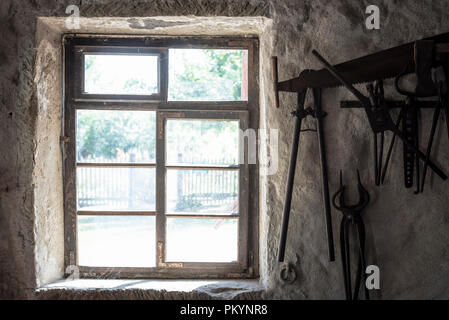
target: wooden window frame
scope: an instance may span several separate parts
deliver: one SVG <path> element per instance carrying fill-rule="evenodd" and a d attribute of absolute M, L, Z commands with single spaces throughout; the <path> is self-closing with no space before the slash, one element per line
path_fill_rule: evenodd
<path fill-rule="evenodd" d="M 207 263 L 165 262 L 165 226 L 166 222 L 165 207 L 165 181 L 167 166 L 165 160 L 165 124 L 167 119 L 203 119 L 238 120 L 243 131 L 251 128 L 257 130 L 259 119 L 259 97 L 258 78 L 259 74 L 258 41 L 257 37 L 218 37 L 118 36 L 67 34 L 63 36 L 64 107 L 63 112 L 63 151 L 64 209 L 65 267 L 77 265 L 82 278 L 175 278 L 179 279 L 230 278 L 253 278 L 258 277 L 259 268 L 258 263 L 258 178 L 259 170 L 258 165 L 241 164 L 235 167 L 220 166 L 208 169 L 233 170 L 239 171 L 239 222 L 238 261 L 234 263 Z M 96 164 L 76 163 L 75 140 L 75 112 L 82 109 L 97 110 L 147 110 L 156 111 L 156 164 Z M 247 101 L 217 102 L 175 101 L 167 101 L 168 81 L 168 51 L 172 48 L 248 49 L 248 88 Z M 79 266 L 77 262 L 77 215 L 144 215 L 156 217 L 156 268 L 93 267 Z M 137 212 L 101 212 L 77 211 L 76 194 L 76 166 L 121 167 L 147 167 L 156 168 L 156 210 Z M 82 89 L 83 79 L 82 64 L 84 53 L 117 54 L 130 53 L 159 54 L 159 93 L 152 95 L 111 95 L 85 94 Z M 183 169 L 203 169 L 208 166 L 187 166 L 176 166 Z M 248 148 L 244 147 L 246 160 Z M 230 216 L 223 218 L 234 219 L 237 217 Z"/>

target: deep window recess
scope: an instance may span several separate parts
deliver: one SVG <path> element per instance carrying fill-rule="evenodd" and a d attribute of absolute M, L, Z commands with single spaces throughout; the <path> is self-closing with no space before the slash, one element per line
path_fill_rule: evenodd
<path fill-rule="evenodd" d="M 258 43 L 256 38 L 213 38 L 181 37 L 176 38 L 120 37 L 105 37 L 64 35 L 64 150 L 65 266 L 78 266 L 82 277 L 140 278 L 245 278 L 258 276 L 257 224 L 258 219 L 257 166 L 240 163 L 241 156 L 248 158 L 248 148 L 240 132 L 258 128 Z"/>

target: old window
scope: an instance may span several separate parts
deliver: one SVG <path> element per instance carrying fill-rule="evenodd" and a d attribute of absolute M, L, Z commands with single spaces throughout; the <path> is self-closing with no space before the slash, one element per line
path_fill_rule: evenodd
<path fill-rule="evenodd" d="M 240 132 L 257 127 L 258 118 L 257 55 L 257 38 L 194 38 L 102 37 L 65 35 L 64 40 L 65 105 L 64 112 L 65 261 L 66 266 L 77 265 L 83 277 L 177 277 L 181 278 L 220 277 L 254 277 L 257 273 L 257 187 L 252 181 L 257 181 L 257 167 L 246 163 L 248 149 Z"/>

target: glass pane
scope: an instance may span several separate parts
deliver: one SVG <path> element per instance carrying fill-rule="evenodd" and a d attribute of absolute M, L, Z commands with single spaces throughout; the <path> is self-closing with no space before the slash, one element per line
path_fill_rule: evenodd
<path fill-rule="evenodd" d="M 167 218 L 167 261 L 172 262 L 232 262 L 237 261 L 238 251 L 238 219 L 216 219 L 184 218 Z"/>
<path fill-rule="evenodd" d="M 174 101 L 247 101 L 247 50 L 200 49 L 169 49 L 169 84 L 168 99 Z"/>
<path fill-rule="evenodd" d="M 238 192 L 239 178 L 238 171 L 202 170 L 167 170 L 167 184 L 166 188 L 167 204 L 166 212 L 169 214 L 205 214 L 228 215 L 237 215 L 239 211 Z"/>
<path fill-rule="evenodd" d="M 119 168 L 79 167 L 77 170 L 77 196 L 78 210 L 91 211 L 131 211 L 135 210 L 148 211 L 155 211 L 155 168 Z"/>
<path fill-rule="evenodd" d="M 155 267 L 155 217 L 151 216 L 78 216 L 78 263 L 83 266 L 108 267 Z"/>
<path fill-rule="evenodd" d="M 145 162 L 154 164 L 155 158 L 156 130 L 156 115 L 154 111 L 124 111 L 102 110 L 76 110 L 76 150 L 78 162 L 100 163 L 129 163 L 136 162 L 141 163 Z"/>
<path fill-rule="evenodd" d="M 239 153 L 239 121 L 207 120 L 167 120 L 166 129 L 166 137 L 167 145 L 166 149 L 168 165 L 183 165 L 187 164 L 204 165 L 237 165 Z"/>
<path fill-rule="evenodd" d="M 150 95 L 158 92 L 158 56 L 150 55 L 112 55 L 86 54 L 84 57 L 84 75 L 85 79 L 84 86 L 84 92 L 88 94 L 117 94 L 140 95 Z"/>

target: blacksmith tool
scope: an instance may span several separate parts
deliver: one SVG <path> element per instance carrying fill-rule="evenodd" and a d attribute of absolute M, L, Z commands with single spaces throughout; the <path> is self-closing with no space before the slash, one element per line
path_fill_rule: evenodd
<path fill-rule="evenodd" d="M 448 88 L 449 76 L 449 55 L 445 55 L 444 59 L 443 60 L 442 67 L 445 77 L 445 84 L 443 87 L 444 90 L 445 88 L 445 92 L 443 92 L 444 101 L 443 105 L 443 109 L 445 114 L 446 121 L 446 125 L 448 137 L 449 140 L 449 92 Z"/>
<path fill-rule="evenodd" d="M 416 181 L 417 189 L 414 194 L 419 194 L 420 176 L 420 162 L 418 156 L 413 149 L 409 147 L 410 144 L 415 146 L 415 148 L 419 148 L 419 116 L 420 110 L 417 99 L 413 97 L 409 97 L 407 100 L 407 105 L 404 110 L 404 117 L 402 123 L 402 131 L 404 134 L 404 138 L 408 141 L 409 145 L 403 143 L 403 157 L 404 179 L 405 187 L 408 189 L 413 187 L 415 178 L 415 171 L 416 173 Z"/>
<path fill-rule="evenodd" d="M 365 96 L 350 83 L 343 78 L 339 72 L 316 51 L 313 49 L 313 53 L 317 58 L 333 76 L 345 86 L 362 104 L 364 108 L 370 124 L 370 126 L 374 134 L 382 133 L 386 131 L 390 131 L 396 134 L 397 137 L 412 150 L 417 154 L 422 161 L 427 161 L 429 167 L 439 176 L 444 180 L 447 180 L 447 175 L 432 161 L 427 159 L 426 155 L 406 139 L 402 131 L 398 129 L 392 119 L 388 109 L 384 104 L 380 105 L 376 105 L 376 101 L 371 95 L 371 99 Z M 371 87 L 368 85 L 368 91 L 371 91 Z"/>
<path fill-rule="evenodd" d="M 439 100 L 439 105 L 435 109 L 428 143 L 426 155 L 426 160 L 424 164 L 423 172 L 419 192 L 422 193 L 424 192 L 424 188 L 426 177 L 428 165 L 431 153 L 437 126 L 440 115 L 441 109 L 445 108 L 447 111 L 447 103 L 448 105 L 447 96 L 447 91 L 445 82 L 441 81 L 437 84 Z"/>
<path fill-rule="evenodd" d="M 393 133 L 393 135 L 391 139 L 384 166 L 382 170 L 381 177 L 381 184 L 384 184 L 389 164 L 391 159 L 392 153 L 396 139 L 396 133 Z M 401 110 L 396 121 L 395 126 L 398 127 L 402 121 L 404 113 L 404 108 L 401 108 Z"/>
<path fill-rule="evenodd" d="M 279 262 L 284 262 L 288 230 L 289 221 L 296 168 L 301 131 L 312 131 L 310 130 L 302 130 L 302 120 L 309 116 L 316 119 L 316 128 L 320 153 L 321 173 L 323 193 L 323 198 L 325 217 L 328 245 L 328 255 L 331 262 L 335 260 L 331 212 L 327 166 L 323 119 L 327 114 L 322 111 L 321 100 L 321 89 L 314 89 L 313 92 L 314 107 L 305 108 L 304 105 L 308 89 L 298 94 L 296 111 L 291 114 L 295 117 L 295 126 L 291 148 L 290 160 L 288 174 L 283 212 L 283 220 L 281 228 L 280 243 L 278 253 L 278 258 Z M 277 60 L 273 57 L 273 70 L 274 80 L 277 81 Z M 307 69 L 304 73 L 312 72 Z"/>
<path fill-rule="evenodd" d="M 406 139 L 415 146 L 419 146 L 419 137 L 418 122 L 419 114 L 421 109 L 434 109 L 434 114 L 427 147 L 426 157 L 430 156 L 432 149 L 436 132 L 437 122 L 439 120 L 441 112 L 448 110 L 449 103 L 448 94 L 446 81 L 441 80 L 437 82 L 443 87 L 439 91 L 439 100 L 419 100 L 414 97 L 408 97 L 405 101 L 385 101 L 389 109 L 400 108 L 400 112 L 396 122 L 396 128 L 402 123 L 402 131 Z M 404 143 L 404 170 L 405 184 L 406 188 L 412 188 L 416 178 L 417 189 L 414 194 L 418 194 L 423 192 L 427 171 L 427 167 L 424 162 L 424 172 L 421 178 L 420 169 L 420 157 Z M 397 135 L 393 134 L 388 151 L 385 164 L 382 172 L 381 183 L 384 184 L 387 170 Z M 361 102 L 351 101 L 341 101 L 341 108 L 363 108 Z"/>
<path fill-rule="evenodd" d="M 357 170 L 359 201 L 356 205 L 347 205 L 345 201 L 345 195 L 346 187 L 343 183 L 343 175 L 340 170 L 340 188 L 333 197 L 332 201 L 335 208 L 343 214 L 340 227 L 340 239 L 341 255 L 345 292 L 347 300 L 358 300 L 361 284 L 363 279 L 366 284 L 366 274 L 365 270 L 367 265 L 365 257 L 365 227 L 362 217 L 362 213 L 368 205 L 370 200 L 370 196 L 368 192 L 362 185 L 359 171 Z M 358 253 L 358 265 L 356 275 L 354 292 L 352 289 L 351 265 L 350 250 L 350 234 L 351 226 L 355 228 L 358 241 L 356 245 Z M 369 291 L 364 284 L 365 299 L 370 300 Z M 339 204 L 337 204 L 337 198 L 339 198 Z"/>
<path fill-rule="evenodd" d="M 382 51 L 349 61 L 339 64 L 334 67 L 349 84 L 368 83 L 384 79 L 394 78 L 400 75 L 406 75 L 416 72 L 415 50 L 416 42 L 412 42 L 397 47 Z M 322 88 L 320 89 L 342 86 L 341 82 L 330 73 L 326 68 L 306 73 L 301 73 L 298 77 L 285 81 L 274 83 L 275 107 L 279 109 L 279 91 L 288 92 L 301 92 L 308 88 Z M 449 33 L 445 33 L 440 35 L 428 38 L 423 40 L 431 40 L 435 43 L 433 62 L 433 67 L 440 65 L 442 60 L 443 62 L 449 52 Z"/>
<path fill-rule="evenodd" d="M 279 109 L 279 91 L 298 93 L 298 102 L 304 98 L 308 89 L 322 89 L 344 85 L 353 92 L 360 101 L 365 109 L 372 128 L 375 134 L 381 134 L 386 131 L 393 131 L 394 139 L 399 138 L 412 150 L 416 152 L 416 156 L 425 161 L 427 157 L 419 150 L 418 146 L 406 141 L 403 134 L 392 120 L 386 107 L 381 105 L 377 110 L 372 110 L 374 105 L 370 100 L 354 88 L 351 84 L 365 83 L 392 78 L 416 72 L 417 68 L 417 61 L 414 56 L 417 49 L 416 41 L 339 64 L 334 67 L 329 66 L 320 70 L 303 72 L 298 77 L 282 82 L 278 82 L 277 57 L 272 57 L 274 102 L 275 107 Z M 302 104 L 298 103 L 298 111 L 295 116 L 295 129 L 292 149 L 284 208 L 284 212 L 279 251 L 279 261 L 283 262 L 286 242 L 291 202 L 299 139 L 299 134 L 301 130 L 301 111 L 305 111 Z M 431 66 L 436 67 L 448 60 L 449 48 L 449 33 L 439 35 L 425 39 L 433 41 L 434 47 Z M 330 208 L 327 209 L 328 198 L 326 194 L 327 182 L 325 160 L 325 152 L 321 150 L 322 170 L 323 186 L 323 194 L 325 201 L 325 209 L 328 232 L 329 256 L 331 261 L 333 260 L 332 227 L 330 223 Z M 427 165 L 445 181 L 447 177 L 430 159 Z M 385 178 L 386 166 L 383 167 L 380 182 Z M 449 108 L 446 112 L 448 123 L 448 136 L 449 134 Z M 390 150 L 385 161 L 387 166 L 391 155 Z M 379 182 L 379 167 L 376 173 L 376 181 Z M 375 158 L 378 167 L 379 157 Z M 324 142 L 322 147 L 324 151 Z"/>
<path fill-rule="evenodd" d="M 449 99 L 446 95 L 445 99 L 445 103 L 444 106 L 446 122 L 447 128 L 448 138 L 449 140 Z"/>
<path fill-rule="evenodd" d="M 434 60 L 436 44 L 433 40 L 420 40 L 415 42 L 415 72 L 417 80 L 415 91 L 411 92 L 405 90 L 400 87 L 400 80 L 403 75 L 399 75 L 395 80 L 395 87 L 399 93 L 412 99 L 414 108 L 418 103 L 417 98 L 425 98 L 438 96 L 439 100 L 435 108 L 427 147 L 426 158 L 423 169 L 422 177 L 420 181 L 419 164 L 417 160 L 417 181 L 418 189 L 416 193 L 423 193 L 427 173 L 428 165 L 432 149 L 437 126 L 441 111 L 441 109 L 445 108 L 447 95 L 446 88 L 449 66 L 447 54 L 440 54 L 439 58 L 441 66 L 434 69 Z M 406 177 L 406 186 L 409 187 L 413 184 L 412 177 L 413 167 L 411 168 L 410 160 L 404 160 Z M 412 139 L 414 135 L 416 137 L 415 146 L 419 146 L 418 137 L 417 120 L 411 121 L 417 123 L 412 126 L 407 126 L 406 130 L 417 131 L 407 138 Z M 413 152 L 404 145 L 404 158 L 413 156 Z M 432 76 L 434 74 L 435 82 Z"/>
<path fill-rule="evenodd" d="M 374 168 L 375 174 L 375 183 L 378 187 L 381 183 L 381 175 L 383 164 L 383 155 L 385 136 L 385 134 L 382 130 L 382 132 L 374 134 L 374 160 L 375 164 Z M 375 87 L 371 85 L 368 85 L 368 89 L 371 99 L 374 103 L 374 108 L 378 108 L 385 103 L 383 81 L 378 81 Z M 378 140 L 380 137 L 380 148 L 378 145 Z"/>

